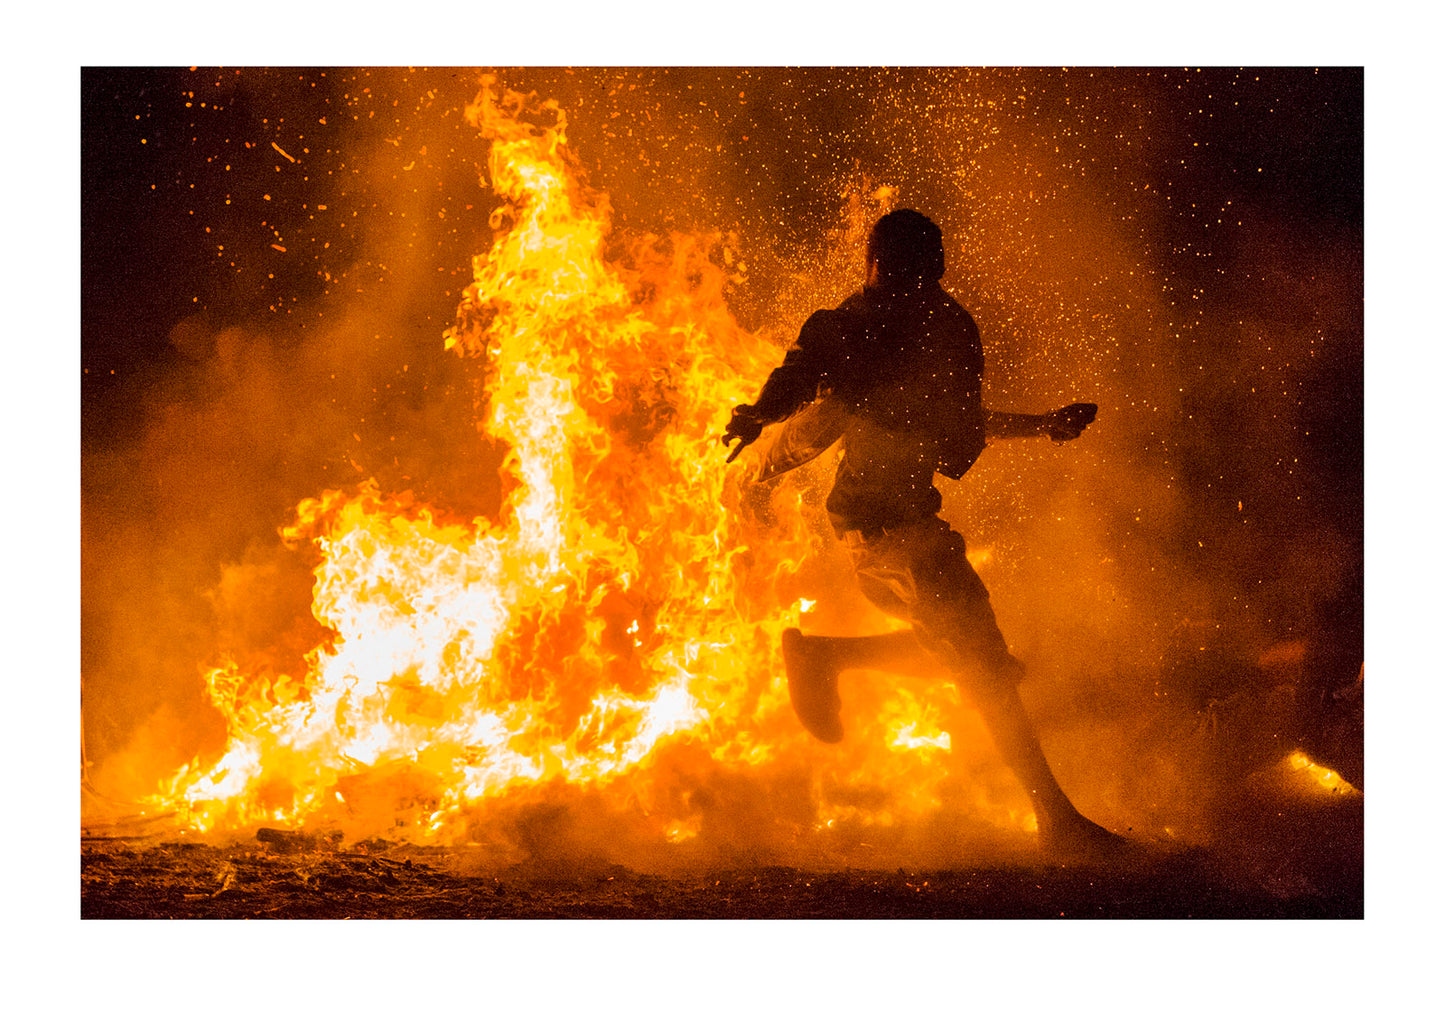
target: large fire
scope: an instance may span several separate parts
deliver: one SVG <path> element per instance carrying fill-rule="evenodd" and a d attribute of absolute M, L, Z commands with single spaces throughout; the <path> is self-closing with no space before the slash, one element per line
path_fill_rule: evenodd
<path fill-rule="evenodd" d="M 193 830 L 222 834 L 268 824 L 427 843 L 486 841 L 507 815 L 543 804 L 588 814 L 635 839 L 678 844 L 704 833 L 726 843 L 729 829 L 774 846 L 842 826 L 865 830 L 929 819 L 946 799 L 969 818 L 1018 833 L 1034 824 L 1022 792 L 989 780 L 990 754 L 979 723 L 943 689 L 855 682 L 850 742 L 835 750 L 815 743 L 794 720 L 781 676 L 779 634 L 804 619 L 830 588 L 828 544 L 808 519 L 817 512 L 809 474 L 764 487 L 750 484 L 748 457 L 729 467 L 718 441 L 731 407 L 748 399 L 782 353 L 777 343 L 739 327 L 723 298 L 736 256 L 723 236 L 613 237 L 607 196 L 588 190 L 568 155 L 565 116 L 556 106 L 488 84 L 467 114 L 490 143 L 489 184 L 504 204 L 493 218 L 496 240 L 475 266 L 446 348 L 481 365 L 486 384 L 480 427 L 507 446 L 503 508 L 495 520 L 465 521 L 373 483 L 303 501 L 283 535 L 317 552 L 312 613 L 331 636 L 308 654 L 305 676 L 246 675 L 232 663 L 208 671 L 209 696 L 227 721 L 228 746 L 219 760 L 185 767 L 155 804 L 179 814 Z M 736 812 L 740 786 L 771 807 L 767 814 Z M 971 774 L 965 795 L 949 775 Z"/>

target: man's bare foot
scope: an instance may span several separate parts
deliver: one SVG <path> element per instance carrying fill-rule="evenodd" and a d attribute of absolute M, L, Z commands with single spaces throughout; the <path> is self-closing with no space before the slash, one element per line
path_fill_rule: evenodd
<path fill-rule="evenodd" d="M 1058 861 L 1081 863 L 1103 863 L 1116 860 L 1129 852 L 1134 846 L 1130 841 L 1109 831 L 1075 812 L 1060 819 L 1047 820 L 1039 818 L 1039 844 L 1045 854 Z"/>
<path fill-rule="evenodd" d="M 783 631 L 781 644 L 791 703 L 799 720 L 808 731 L 821 741 L 828 743 L 839 743 L 844 735 L 840 716 L 841 702 L 838 694 L 837 675 L 829 656 L 796 628 Z"/>

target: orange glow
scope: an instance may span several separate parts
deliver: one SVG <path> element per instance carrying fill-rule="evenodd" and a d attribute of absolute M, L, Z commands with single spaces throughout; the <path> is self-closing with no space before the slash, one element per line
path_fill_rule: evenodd
<path fill-rule="evenodd" d="M 1309 778 L 1320 790 L 1332 793 L 1345 794 L 1357 793 L 1357 789 L 1337 773 L 1312 761 L 1303 751 L 1297 750 L 1286 758 L 1287 767 L 1297 776 Z"/>
<path fill-rule="evenodd" d="M 207 673 L 210 697 L 227 721 L 228 748 L 214 765 L 190 764 L 155 802 L 181 811 L 194 830 L 223 833 L 267 822 L 340 830 L 349 840 L 379 835 L 421 843 L 475 841 L 490 811 L 516 798 L 596 797 L 661 842 L 684 843 L 706 829 L 709 799 L 696 794 L 718 778 L 746 771 L 805 794 L 817 829 L 847 818 L 884 826 L 936 810 L 959 744 L 935 717 L 946 688 L 859 682 L 852 741 L 838 750 L 818 745 L 795 722 L 783 681 L 778 638 L 825 593 L 805 590 L 804 565 L 821 555 L 796 483 L 785 479 L 762 502 L 744 499 L 749 457 L 727 467 L 718 440 L 733 406 L 749 399 L 783 353 L 776 344 L 739 328 L 724 302 L 724 237 L 684 235 L 619 242 L 610 235 L 608 201 L 581 185 L 566 155 L 566 117 L 555 105 L 497 91 L 490 82 L 467 115 L 491 143 L 488 182 L 502 201 L 492 248 L 477 259 L 446 347 L 485 372 L 484 430 L 506 444 L 503 505 L 495 520 L 453 521 L 410 495 L 383 493 L 374 482 L 301 501 L 283 536 L 318 550 L 311 612 L 332 636 L 309 653 L 305 677 L 243 676 L 230 664 Z M 1033 824 L 1022 793 L 1002 805 L 981 796 L 975 812 L 1020 832 Z"/>

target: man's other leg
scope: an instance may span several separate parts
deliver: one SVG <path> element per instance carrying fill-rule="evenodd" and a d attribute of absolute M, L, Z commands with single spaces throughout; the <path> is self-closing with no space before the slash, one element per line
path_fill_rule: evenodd
<path fill-rule="evenodd" d="M 1124 847 L 1125 841 L 1089 820 L 1078 811 L 1059 785 L 1048 763 L 1036 732 L 1013 682 L 991 677 L 987 683 L 959 683 L 982 717 L 1001 757 L 1014 773 L 1027 793 L 1038 819 L 1040 843 L 1048 852 L 1067 857 L 1091 857 L 1105 855 Z"/>

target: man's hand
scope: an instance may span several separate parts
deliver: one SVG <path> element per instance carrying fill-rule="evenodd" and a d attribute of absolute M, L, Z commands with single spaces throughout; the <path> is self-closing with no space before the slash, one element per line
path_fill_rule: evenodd
<path fill-rule="evenodd" d="M 730 452 L 726 463 L 731 463 L 741 452 L 746 447 L 758 439 L 763 429 L 763 424 L 757 417 L 754 406 L 745 404 L 735 407 L 730 422 L 720 441 L 726 446 L 736 439 L 742 441 Z"/>
<path fill-rule="evenodd" d="M 1049 413 L 1046 417 L 1045 431 L 1051 440 L 1060 443 L 1078 438 L 1084 429 L 1093 422 L 1097 413 L 1097 405 L 1088 403 L 1076 403 Z"/>

